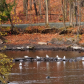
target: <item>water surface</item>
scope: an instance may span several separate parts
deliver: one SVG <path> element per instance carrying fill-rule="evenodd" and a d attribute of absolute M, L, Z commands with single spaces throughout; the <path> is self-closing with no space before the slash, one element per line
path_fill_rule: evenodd
<path fill-rule="evenodd" d="M 10 75 L 9 73 L 9 78 L 10 84 L 83 84 L 84 82 L 84 61 L 80 61 L 76 62 L 22 62 L 22 66 L 19 66 L 19 62 L 16 62 L 12 69 Z M 21 57 L 25 57 L 23 56 L 27 55 L 31 57 L 36 57 L 37 55 L 41 57 L 45 57 L 47 53 L 50 57 L 55 57 L 56 55 L 60 55 L 58 56 L 63 57 L 65 54 L 66 58 L 71 58 L 75 57 L 82 56 L 84 55 L 84 53 L 80 53 L 73 51 L 75 52 L 69 51 L 5 51 L 4 53 L 10 57 L 16 58 Z M 50 76 L 50 78 L 48 79 L 46 79 L 46 76 Z"/>

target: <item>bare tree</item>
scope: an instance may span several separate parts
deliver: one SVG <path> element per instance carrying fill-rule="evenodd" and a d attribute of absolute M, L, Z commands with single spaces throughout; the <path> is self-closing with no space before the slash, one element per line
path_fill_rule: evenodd
<path fill-rule="evenodd" d="M 77 15 L 78 11 L 77 2 L 77 0 L 75 0 L 75 11 L 76 23 L 75 25 L 77 26 L 78 24 L 78 13 Z"/>
<path fill-rule="evenodd" d="M 73 26 L 73 2 L 70 0 L 69 1 L 69 20 L 70 26 Z"/>
<path fill-rule="evenodd" d="M 36 0 L 33 0 L 35 11 L 36 17 L 38 14 L 36 4 Z"/>
<path fill-rule="evenodd" d="M 65 19 L 65 14 L 64 5 L 65 5 L 63 1 L 64 0 L 61 0 L 62 6 L 63 18 L 64 29 L 66 30 Z"/>
<path fill-rule="evenodd" d="M 45 22 L 46 27 L 48 27 L 49 23 L 48 22 L 48 0 L 45 0 L 46 8 L 45 19 L 46 17 Z"/>
<path fill-rule="evenodd" d="M 41 6 L 41 0 L 39 0 L 39 8 L 40 18 L 42 18 Z"/>
<path fill-rule="evenodd" d="M 67 20 L 67 0 L 64 0 L 64 6 L 65 16 L 65 20 Z"/>
<path fill-rule="evenodd" d="M 28 1 L 30 2 L 30 10 L 32 10 L 32 0 Z"/>
<path fill-rule="evenodd" d="M 28 6 L 28 0 L 23 0 L 23 10 L 25 15 L 26 15 Z"/>

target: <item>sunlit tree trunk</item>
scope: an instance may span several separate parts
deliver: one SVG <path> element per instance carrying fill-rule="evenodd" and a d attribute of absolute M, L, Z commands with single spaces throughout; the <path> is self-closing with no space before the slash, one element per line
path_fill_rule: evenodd
<path fill-rule="evenodd" d="M 46 8 L 45 19 L 45 24 L 47 28 L 49 26 L 48 19 L 48 0 L 45 0 Z"/>
<path fill-rule="evenodd" d="M 51 11 L 50 4 L 50 0 L 48 0 L 48 10 L 50 17 L 51 20 Z"/>
<path fill-rule="evenodd" d="M 63 0 L 61 0 L 62 6 L 63 18 L 64 29 L 66 30 L 65 20 L 65 16 L 64 5 Z"/>
<path fill-rule="evenodd" d="M 67 20 L 67 0 L 64 0 L 64 6 L 65 16 L 65 20 Z"/>
<path fill-rule="evenodd" d="M 25 16 L 26 14 L 26 13 L 28 6 L 28 0 L 23 0 L 23 9 Z"/>
<path fill-rule="evenodd" d="M 79 31 L 80 32 L 81 20 L 81 4 L 80 6 L 81 1 L 79 1 L 79 24 L 77 32 L 78 40 L 79 38 L 79 33 L 80 35 Z"/>
<path fill-rule="evenodd" d="M 41 0 L 39 0 L 39 8 L 40 18 L 42 18 L 41 6 Z"/>
<path fill-rule="evenodd" d="M 69 0 L 69 20 L 70 26 L 73 26 L 73 2 Z"/>

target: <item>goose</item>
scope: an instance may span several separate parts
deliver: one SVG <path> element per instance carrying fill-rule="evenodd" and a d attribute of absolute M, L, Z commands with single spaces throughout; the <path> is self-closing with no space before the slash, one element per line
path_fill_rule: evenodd
<path fill-rule="evenodd" d="M 46 79 L 49 79 L 50 77 L 51 76 L 47 76 Z"/>
<path fill-rule="evenodd" d="M 66 60 L 66 57 L 64 55 L 63 60 Z"/>
<path fill-rule="evenodd" d="M 28 58 L 30 56 L 24 56 L 24 58 Z"/>
<path fill-rule="evenodd" d="M 46 53 L 46 58 L 50 58 L 49 57 Z"/>
<path fill-rule="evenodd" d="M 20 61 L 19 66 L 22 66 L 22 62 L 21 63 Z"/>
<path fill-rule="evenodd" d="M 57 55 L 56 58 L 58 60 L 62 59 Z"/>
<path fill-rule="evenodd" d="M 42 57 L 36 56 L 37 59 L 40 59 Z"/>
<path fill-rule="evenodd" d="M 82 61 L 84 61 L 84 57 L 82 57 Z"/>

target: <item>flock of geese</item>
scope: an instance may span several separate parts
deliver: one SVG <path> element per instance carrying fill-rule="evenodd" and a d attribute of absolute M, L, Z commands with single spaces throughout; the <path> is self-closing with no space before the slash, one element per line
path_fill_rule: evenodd
<path fill-rule="evenodd" d="M 65 56 L 62 58 L 61 59 L 58 55 L 54 58 L 57 60 L 61 60 L 66 61 L 67 60 Z M 42 58 L 43 57 L 36 56 L 37 61 L 38 60 Z M 46 53 L 46 58 L 49 59 L 50 58 Z M 23 57 L 27 59 L 29 57 L 30 56 L 25 56 Z M 22 66 L 22 62 L 21 60 L 19 65 Z"/>
<path fill-rule="evenodd" d="M 76 60 L 76 61 L 80 59 L 81 60 L 83 61 L 84 59 L 84 55 L 83 57 L 79 57 L 75 59 L 66 59 L 65 55 L 63 58 L 61 58 L 57 55 L 55 58 L 51 57 L 50 57 L 46 54 L 45 60 L 46 59 L 50 60 L 51 59 L 55 61 L 69 61 L 67 60 L 72 61 Z M 35 60 L 38 61 L 39 61 L 44 58 L 37 56 L 36 56 Z M 24 56 L 25 59 L 28 59 L 30 57 L 28 56 Z M 19 66 L 22 66 L 22 61 L 20 61 Z"/>

